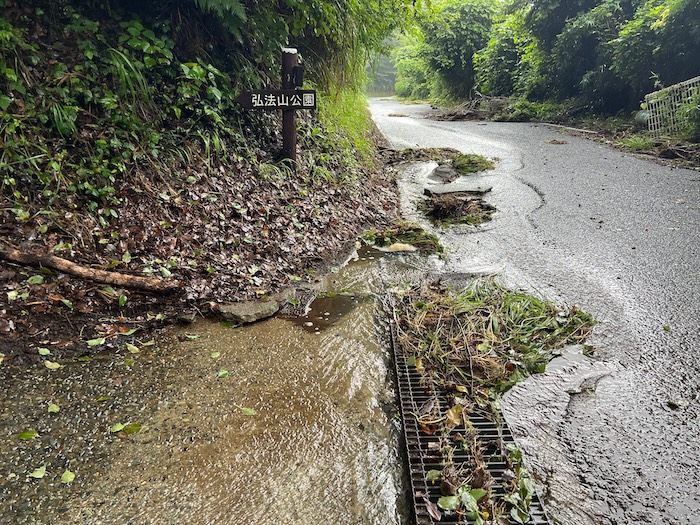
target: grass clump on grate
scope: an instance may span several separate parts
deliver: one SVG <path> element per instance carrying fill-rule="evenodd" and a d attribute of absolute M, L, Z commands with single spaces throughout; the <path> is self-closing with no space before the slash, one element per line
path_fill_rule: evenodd
<path fill-rule="evenodd" d="M 472 395 L 488 390 L 500 394 L 531 373 L 542 372 L 556 351 L 567 345 L 581 343 L 588 335 L 593 324 L 591 316 L 574 307 L 562 311 L 552 303 L 522 292 L 508 290 L 492 278 L 476 279 L 471 285 L 460 291 L 452 292 L 436 284 L 415 288 L 401 297 L 401 309 L 398 324 L 402 349 L 417 360 L 421 359 L 422 366 L 440 386 L 461 385 Z"/>

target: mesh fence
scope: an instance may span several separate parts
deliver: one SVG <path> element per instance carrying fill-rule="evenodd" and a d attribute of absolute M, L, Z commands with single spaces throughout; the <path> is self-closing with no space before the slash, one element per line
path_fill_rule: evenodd
<path fill-rule="evenodd" d="M 680 111 L 682 107 L 698 99 L 700 92 L 700 76 L 699 76 L 646 95 L 645 100 L 648 116 L 648 129 L 652 134 L 669 133 L 676 133 L 683 130 L 687 123 Z"/>

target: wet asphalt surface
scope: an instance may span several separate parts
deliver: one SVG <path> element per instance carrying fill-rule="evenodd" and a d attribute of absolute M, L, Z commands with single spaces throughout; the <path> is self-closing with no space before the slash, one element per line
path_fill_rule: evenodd
<path fill-rule="evenodd" d="M 479 183 L 494 186 L 486 200 L 499 209 L 492 222 L 480 228 L 460 226 L 441 232 L 449 252 L 446 270 L 499 273 L 510 286 L 525 288 L 562 304 L 577 305 L 595 316 L 598 323 L 591 343 L 596 348 L 590 359 L 575 351 L 561 357 L 541 377 L 534 377 L 514 389 L 504 400 L 504 411 L 536 477 L 554 524 L 648 524 L 687 525 L 700 523 L 700 286 L 700 172 L 668 167 L 543 124 L 517 123 L 439 122 L 424 118 L 428 106 L 407 106 L 388 99 L 374 99 L 370 106 L 377 125 L 394 147 L 448 147 L 498 158 L 496 170 L 479 176 Z M 411 216 L 411 200 L 419 199 L 428 173 L 424 167 L 414 167 L 400 181 L 405 214 Z"/>

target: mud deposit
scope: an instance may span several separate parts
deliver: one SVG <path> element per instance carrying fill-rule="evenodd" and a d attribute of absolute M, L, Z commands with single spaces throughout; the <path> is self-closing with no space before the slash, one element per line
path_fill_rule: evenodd
<path fill-rule="evenodd" d="M 398 455 L 397 422 L 391 408 L 394 394 L 387 379 L 387 351 L 378 338 L 371 295 L 374 263 L 366 257 L 330 278 L 326 290 L 343 292 L 316 303 L 308 319 L 295 321 L 276 318 L 237 329 L 202 320 L 136 353 L 110 353 L 86 363 L 66 362 L 62 368 L 50 371 L 43 364 L 27 369 L 0 368 L 4 393 L 0 421 L 0 490 L 4 494 L 0 512 L 0 522 L 24 524 L 129 523 L 170 524 L 288 524 L 333 523 L 386 525 L 400 523 L 403 503 L 400 493 L 401 461 Z M 138 433 L 112 432 L 116 423 L 143 425 Z M 17 435 L 31 428 L 39 436 L 23 441 Z M 76 475 L 71 483 L 59 482 L 66 468 Z M 46 464 L 46 474 L 39 479 L 28 475 Z M 58 412 L 47 413 L 49 402 L 61 407 Z"/>

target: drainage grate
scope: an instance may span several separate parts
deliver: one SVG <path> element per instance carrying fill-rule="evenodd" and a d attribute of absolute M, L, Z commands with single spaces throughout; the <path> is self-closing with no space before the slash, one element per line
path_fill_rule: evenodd
<path fill-rule="evenodd" d="M 400 405 L 414 506 L 416 525 L 448 524 L 461 525 L 473 525 L 473 521 L 465 519 L 458 520 L 453 516 L 443 515 L 441 520 L 436 520 L 429 511 L 429 506 L 435 509 L 438 500 L 442 495 L 439 484 L 428 482 L 426 478 L 429 470 L 441 470 L 444 466 L 442 457 L 439 452 L 441 436 L 427 435 L 420 429 L 415 416 L 426 403 L 433 402 L 443 415 L 449 408 L 446 392 L 436 392 L 413 367 L 408 365 L 403 352 L 398 346 L 395 322 L 390 328 L 400 401 Z M 470 414 L 469 420 L 474 429 L 486 462 L 486 467 L 494 482 L 492 489 L 495 494 L 504 496 L 503 475 L 508 468 L 502 457 L 502 452 L 510 444 L 514 444 L 514 439 L 504 420 L 500 433 L 497 425 L 486 418 Z M 531 502 L 528 525 L 548 525 L 549 522 L 539 498 L 534 494 Z M 458 470 L 461 467 L 467 468 L 475 462 L 466 451 L 455 451 L 452 460 Z M 450 437 L 454 437 L 458 434 L 466 435 L 467 431 L 463 426 L 454 428 L 450 433 Z"/>

